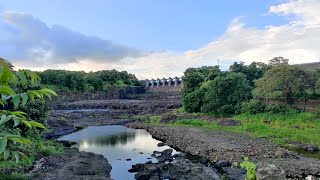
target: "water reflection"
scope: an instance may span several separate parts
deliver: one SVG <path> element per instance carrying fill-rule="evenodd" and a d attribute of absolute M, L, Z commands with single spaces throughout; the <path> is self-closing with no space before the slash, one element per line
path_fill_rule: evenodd
<path fill-rule="evenodd" d="M 89 127 L 77 132 L 64 136 L 58 139 L 65 140 L 76 142 L 79 146 L 80 151 L 92 152 L 98 154 L 100 154 L 107 158 L 112 167 L 111 176 L 116 180 L 130 179 L 134 179 L 134 174 L 128 172 L 128 168 L 129 170 L 133 164 L 142 163 L 149 161 L 157 162 L 157 160 L 150 155 L 155 151 L 160 151 L 171 148 L 167 146 L 161 147 L 157 147 L 157 145 L 160 141 L 154 140 L 151 136 L 147 131 L 143 130 L 139 130 L 127 128 L 123 126 L 101 126 L 99 127 Z M 131 161 L 127 161 L 126 159 L 131 159 Z"/>
<path fill-rule="evenodd" d="M 87 139 L 82 142 L 80 142 L 80 146 L 82 146 L 83 143 L 86 143 L 87 146 L 103 146 L 108 145 L 115 146 L 119 144 L 121 144 L 123 145 L 135 140 L 136 133 L 132 132 L 124 132 L 122 133 L 111 135 L 100 137 L 95 138 L 91 139 Z"/>

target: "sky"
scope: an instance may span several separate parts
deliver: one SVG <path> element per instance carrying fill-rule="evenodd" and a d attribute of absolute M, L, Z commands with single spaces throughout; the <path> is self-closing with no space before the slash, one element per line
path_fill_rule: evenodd
<path fill-rule="evenodd" d="M 57 0 L 53 1 L 35 0 L 24 1 L 18 0 L 0 0 L 0 57 L 8 60 L 19 69 L 26 68 L 34 70 L 59 69 L 86 71 L 94 71 L 109 69 L 125 70 L 136 75 L 139 79 L 150 78 L 159 78 L 173 76 L 181 76 L 186 69 L 190 67 L 210 66 L 219 64 L 224 71 L 234 62 L 242 61 L 248 64 L 254 61 L 266 62 L 274 57 L 281 56 L 289 59 L 291 64 L 303 63 L 320 61 L 320 0 L 226 0 L 222 1 L 214 0 L 202 0 L 198 1 L 186 0 L 163 0 L 159 1 L 141 0 L 80 0 Z"/>

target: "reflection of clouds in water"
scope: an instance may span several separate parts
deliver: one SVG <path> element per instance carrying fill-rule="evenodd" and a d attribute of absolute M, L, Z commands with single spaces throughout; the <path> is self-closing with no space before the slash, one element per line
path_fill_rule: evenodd
<path fill-rule="evenodd" d="M 101 146 L 105 146 L 109 145 L 114 146 L 118 144 L 122 144 L 123 145 L 134 140 L 137 133 L 133 132 L 128 133 L 124 132 L 118 134 L 101 137 L 99 137 L 92 139 L 84 139 L 84 140 L 80 142 L 80 146 Z"/>
<path fill-rule="evenodd" d="M 60 138 L 62 140 L 67 140 L 71 141 L 78 142 L 80 151 L 92 152 L 96 154 L 100 154 L 107 158 L 112 167 L 111 176 L 115 179 L 134 179 L 134 174 L 128 172 L 128 168 L 129 170 L 133 164 L 144 163 L 150 160 L 150 157 L 153 162 L 157 162 L 157 159 L 151 158 L 151 154 L 155 151 L 162 151 L 171 147 L 167 146 L 159 147 L 157 145 L 160 141 L 153 139 L 151 135 L 147 131 L 143 130 L 130 129 L 122 126 L 105 126 L 103 127 L 92 127 L 86 128 L 82 130 Z M 127 161 L 124 159 L 131 159 L 131 161 Z"/>

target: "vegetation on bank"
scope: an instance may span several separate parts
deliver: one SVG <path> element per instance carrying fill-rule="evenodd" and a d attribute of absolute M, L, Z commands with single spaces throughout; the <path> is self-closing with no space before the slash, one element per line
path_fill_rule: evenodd
<path fill-rule="evenodd" d="M 271 113 L 264 113 L 253 115 L 243 114 L 235 116 L 233 119 L 237 120 L 241 122 L 241 126 L 234 126 L 230 127 L 220 126 L 217 121 L 212 121 L 200 119 L 182 119 L 175 122 L 171 125 L 178 125 L 200 127 L 204 128 L 208 128 L 218 130 L 225 130 L 229 131 L 245 133 L 257 137 L 266 138 L 272 140 L 272 141 L 282 145 L 286 145 L 295 142 L 300 142 L 308 144 L 312 144 L 320 146 L 320 137 L 317 135 L 320 130 L 320 119 L 313 113 L 302 112 L 300 113 L 279 113 L 275 114 Z"/>
<path fill-rule="evenodd" d="M 54 70 L 46 70 L 38 73 L 41 78 L 41 83 L 45 86 L 50 88 L 58 92 L 95 92 L 99 91 L 106 90 L 111 87 L 140 86 L 137 79 L 134 74 L 130 74 L 125 71 L 120 72 L 116 70 L 106 70 L 94 72 L 90 72 L 88 73 L 81 71 Z"/>
<path fill-rule="evenodd" d="M 47 130 L 46 123 L 46 117 L 48 110 L 48 101 L 53 96 L 58 95 L 50 89 L 44 88 L 40 85 L 40 77 L 34 72 L 27 70 L 21 70 L 16 72 L 12 71 L 12 66 L 6 61 L 0 60 L 1 65 L 0 68 L 0 117 L 0 179 L 22 179 L 24 170 L 29 166 L 39 157 L 55 153 L 59 153 L 63 151 L 63 147 L 56 142 L 43 139 L 43 133 Z"/>

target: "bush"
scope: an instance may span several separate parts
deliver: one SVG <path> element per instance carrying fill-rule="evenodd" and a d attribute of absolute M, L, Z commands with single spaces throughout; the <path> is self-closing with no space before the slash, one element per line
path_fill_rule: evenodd
<path fill-rule="evenodd" d="M 222 116 L 235 114 L 243 102 L 247 100 L 251 97 L 251 88 L 247 80 L 245 75 L 241 73 L 229 73 L 224 76 L 220 76 L 214 79 L 213 81 L 209 82 L 207 88 L 209 89 L 204 98 L 204 102 L 203 106 L 202 111 L 206 113 L 211 113 L 217 115 L 222 115 Z M 198 98 L 203 98 L 202 96 Z"/>
<path fill-rule="evenodd" d="M 320 118 L 320 106 L 319 106 L 315 109 L 315 113 L 318 118 Z"/>
<path fill-rule="evenodd" d="M 275 113 L 285 113 L 292 112 L 296 112 L 299 110 L 290 107 L 286 105 L 276 104 L 270 104 L 266 106 L 265 110 L 266 112 Z"/>
<path fill-rule="evenodd" d="M 265 103 L 257 99 L 252 99 L 250 101 L 244 102 L 243 102 L 241 106 L 241 111 L 242 113 L 255 114 L 266 112 L 265 111 L 266 106 Z"/>
<path fill-rule="evenodd" d="M 204 88 L 201 88 L 197 90 L 188 94 L 184 97 L 182 101 L 183 101 L 184 108 L 186 112 L 192 113 L 201 112 L 201 108 L 204 102 L 204 98 L 203 97 L 205 96 L 205 92 L 206 92 Z"/>

